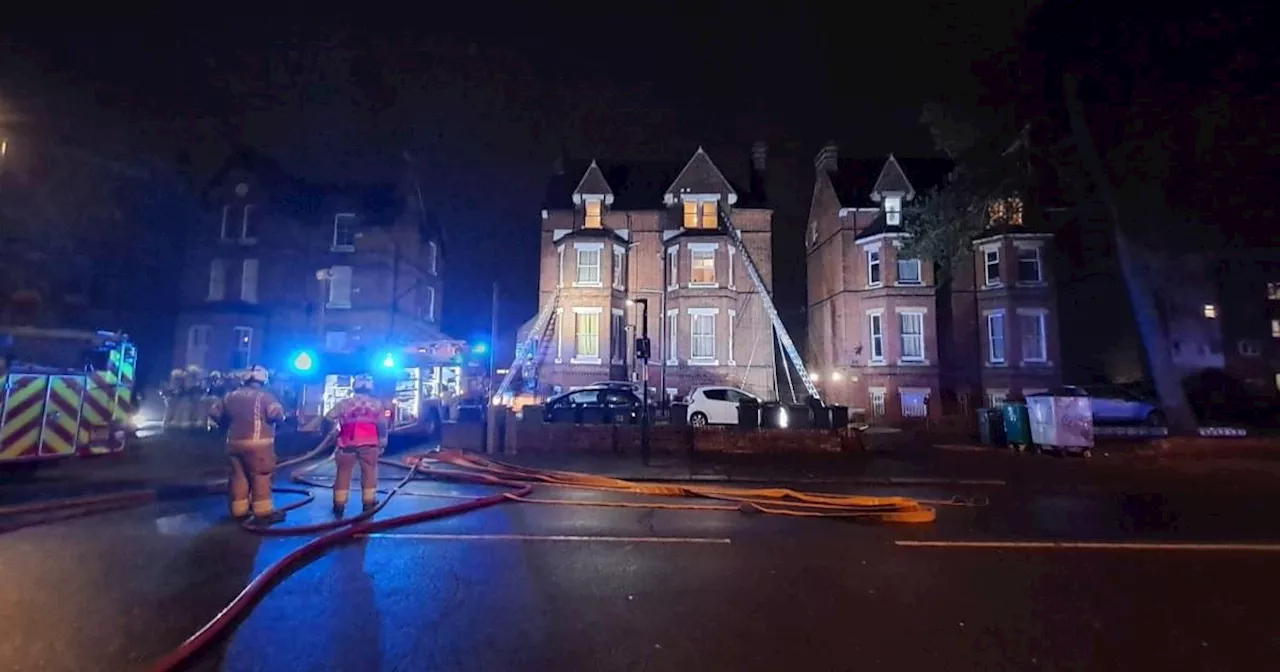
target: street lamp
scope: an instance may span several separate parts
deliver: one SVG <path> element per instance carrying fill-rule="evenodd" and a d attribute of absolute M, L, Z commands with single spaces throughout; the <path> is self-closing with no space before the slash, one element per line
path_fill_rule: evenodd
<path fill-rule="evenodd" d="M 636 357 L 641 363 L 642 403 L 641 428 L 641 453 L 642 461 L 646 466 L 649 462 L 649 424 L 648 363 L 650 356 L 650 343 L 648 335 L 648 301 L 645 297 L 632 300 L 628 299 L 628 304 L 641 306 L 642 312 L 641 336 L 637 339 L 635 345 Z"/>

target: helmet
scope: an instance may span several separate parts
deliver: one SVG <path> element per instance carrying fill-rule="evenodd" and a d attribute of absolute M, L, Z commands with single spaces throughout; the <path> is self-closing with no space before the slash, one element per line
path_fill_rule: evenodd
<path fill-rule="evenodd" d="M 185 373 L 183 369 L 179 368 L 176 368 L 171 371 L 170 375 L 170 379 L 182 377 Z"/>
<path fill-rule="evenodd" d="M 201 368 L 196 365 L 191 365 L 187 367 L 187 373 L 192 374 L 197 374 L 201 373 Z"/>
<path fill-rule="evenodd" d="M 373 388 L 373 380 L 371 376 L 367 375 L 359 375 L 354 377 L 352 384 L 352 390 L 356 392 L 371 392 Z"/>
<path fill-rule="evenodd" d="M 215 370 L 209 372 L 208 377 L 214 379 L 222 379 L 222 372 Z"/>
<path fill-rule="evenodd" d="M 259 365 L 255 365 L 244 372 L 244 380 L 246 383 L 251 382 L 255 382 L 266 385 L 268 379 L 268 371 L 263 367 Z"/>

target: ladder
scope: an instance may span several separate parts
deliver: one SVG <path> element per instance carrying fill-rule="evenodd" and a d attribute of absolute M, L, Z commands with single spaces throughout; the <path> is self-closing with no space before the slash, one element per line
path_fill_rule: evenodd
<path fill-rule="evenodd" d="M 745 244 L 741 234 L 732 224 L 727 208 L 718 208 L 717 212 L 720 226 L 730 235 L 754 285 L 766 312 L 771 319 L 776 336 L 790 362 L 799 376 L 809 396 L 816 400 L 821 400 L 820 394 L 805 366 L 799 353 L 780 318 L 771 297 Z M 788 378 L 790 374 L 784 371 Z"/>
<path fill-rule="evenodd" d="M 539 313 L 524 341 L 517 345 L 514 359 L 492 400 L 494 404 L 506 404 L 512 391 L 512 385 L 518 372 L 522 372 L 528 369 L 536 372 L 538 355 L 544 350 L 540 347 L 551 327 L 560 289 L 557 287 Z"/>

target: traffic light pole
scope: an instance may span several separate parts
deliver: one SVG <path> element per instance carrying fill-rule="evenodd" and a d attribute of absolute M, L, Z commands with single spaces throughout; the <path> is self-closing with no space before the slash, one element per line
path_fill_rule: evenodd
<path fill-rule="evenodd" d="M 648 334 L 648 299 L 641 298 L 634 301 L 642 307 L 642 315 L 641 336 L 637 343 L 637 360 L 641 362 L 642 403 L 641 422 L 641 457 L 643 465 L 648 465 L 650 456 L 649 426 L 650 422 L 648 372 L 648 363 L 650 355 L 650 346 Z"/>

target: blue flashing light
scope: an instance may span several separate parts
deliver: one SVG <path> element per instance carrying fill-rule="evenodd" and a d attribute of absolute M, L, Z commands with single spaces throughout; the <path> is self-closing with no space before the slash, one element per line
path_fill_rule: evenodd
<path fill-rule="evenodd" d="M 311 371 L 315 365 L 315 358 L 309 351 L 302 351 L 295 354 L 291 360 L 291 366 L 296 371 L 305 373 Z"/>
<path fill-rule="evenodd" d="M 380 363 L 383 368 L 390 369 L 396 368 L 398 363 L 393 353 L 385 353 L 383 357 L 381 358 Z"/>
<path fill-rule="evenodd" d="M 481 342 L 473 345 L 470 351 L 474 354 L 486 354 L 488 347 L 486 343 Z"/>

